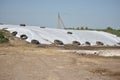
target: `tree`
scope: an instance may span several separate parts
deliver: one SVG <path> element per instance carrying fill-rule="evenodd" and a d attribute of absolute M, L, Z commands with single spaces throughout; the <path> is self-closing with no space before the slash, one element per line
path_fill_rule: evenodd
<path fill-rule="evenodd" d="M 84 30 L 84 27 L 81 27 L 81 30 Z"/>
<path fill-rule="evenodd" d="M 107 30 L 114 30 L 110 27 L 107 27 Z"/>
<path fill-rule="evenodd" d="M 75 28 L 78 30 L 79 30 L 79 27 Z"/>
<path fill-rule="evenodd" d="M 85 30 L 88 30 L 88 27 L 85 27 Z"/>

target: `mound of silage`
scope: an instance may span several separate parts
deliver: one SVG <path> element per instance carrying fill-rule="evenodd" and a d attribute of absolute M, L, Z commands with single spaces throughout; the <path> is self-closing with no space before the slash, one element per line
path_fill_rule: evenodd
<path fill-rule="evenodd" d="M 42 44 L 55 44 L 57 43 L 59 45 L 68 44 L 72 44 L 86 46 L 100 45 L 103 46 L 120 46 L 120 37 L 118 37 L 115 35 L 101 31 L 97 31 L 83 30 L 71 30 L 57 29 L 47 28 L 43 28 L 35 26 L 27 26 L 11 25 L 0 25 L 0 29 L 5 29 L 9 31 L 10 31 L 10 33 L 14 34 L 14 36 L 21 38 L 21 39 L 29 42 L 39 44 L 37 43 Z"/>

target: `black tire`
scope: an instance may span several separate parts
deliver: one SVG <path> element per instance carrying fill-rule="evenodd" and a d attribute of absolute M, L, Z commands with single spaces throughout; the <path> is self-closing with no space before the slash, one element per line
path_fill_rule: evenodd
<path fill-rule="evenodd" d="M 67 32 L 67 34 L 72 34 L 72 32 Z"/>
<path fill-rule="evenodd" d="M 87 41 L 86 40 L 85 45 L 90 46 L 91 44 L 91 43 Z"/>
<path fill-rule="evenodd" d="M 15 31 L 11 33 L 14 37 L 15 36 L 17 35 L 17 31 Z"/>
<path fill-rule="evenodd" d="M 31 40 L 32 45 L 33 44 L 37 44 L 37 45 L 41 43 L 37 40 Z"/>
<path fill-rule="evenodd" d="M 26 40 L 28 37 L 24 34 L 19 37 L 23 40 Z"/>
<path fill-rule="evenodd" d="M 72 41 L 74 42 L 71 44 L 76 45 L 81 45 L 80 42 L 76 41 Z"/>
<path fill-rule="evenodd" d="M 20 24 L 20 26 L 26 26 L 26 24 Z"/>
<path fill-rule="evenodd" d="M 96 41 L 96 45 L 103 45 L 105 44 L 99 41 Z"/>
<path fill-rule="evenodd" d="M 54 44 L 59 45 L 64 45 L 64 43 L 62 41 L 58 40 L 54 40 Z"/>

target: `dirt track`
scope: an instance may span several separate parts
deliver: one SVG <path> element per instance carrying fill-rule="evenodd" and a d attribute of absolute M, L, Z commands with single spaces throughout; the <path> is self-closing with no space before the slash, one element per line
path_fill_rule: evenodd
<path fill-rule="evenodd" d="M 56 50 L 56 48 L 38 48 L 34 46 L 31 46 L 31 48 L 28 44 L 28 46 L 0 46 L 0 80 L 120 80 L 120 58 L 107 58 L 95 56 L 82 56 L 70 53 L 61 53 Z"/>
<path fill-rule="evenodd" d="M 60 46 L 54 47 L 56 46 L 50 46 L 42 45 L 38 46 L 32 45 L 18 39 L 15 40 L 10 42 L 10 44 L 0 45 L 0 80 L 120 80 L 120 58 L 118 57 L 109 58 L 101 57 L 90 55 L 84 56 L 71 53 L 62 53 L 57 50 L 75 49 L 77 50 L 80 49 L 85 49 L 89 50 L 98 49 L 103 49 L 98 47 L 99 48 L 90 47 L 92 48 L 85 47 L 69 46 Z M 108 48 L 106 49 L 111 49 L 118 50 L 119 48 Z"/>

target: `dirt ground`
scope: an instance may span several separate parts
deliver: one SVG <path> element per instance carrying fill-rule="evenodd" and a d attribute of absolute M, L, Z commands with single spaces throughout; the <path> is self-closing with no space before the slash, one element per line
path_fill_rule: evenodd
<path fill-rule="evenodd" d="M 24 42 L 24 45 L 19 42 L 19 44 L 13 45 L 10 44 L 0 45 L 0 80 L 120 80 L 120 57 L 108 57 L 110 58 L 96 56 L 90 55 L 79 55 L 71 53 L 62 53 L 58 51 L 58 48 L 43 48 L 32 45 L 26 45 Z"/>

